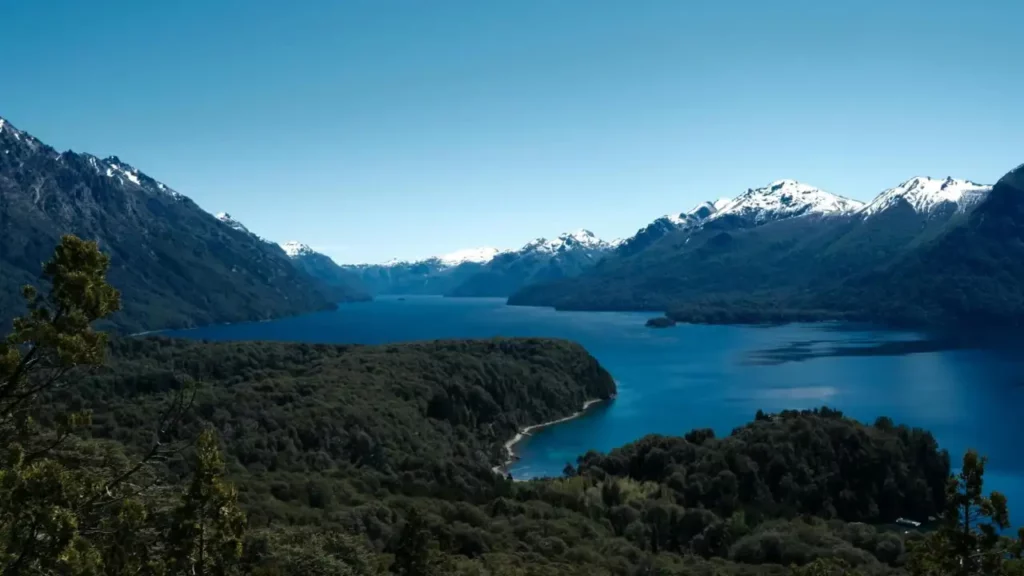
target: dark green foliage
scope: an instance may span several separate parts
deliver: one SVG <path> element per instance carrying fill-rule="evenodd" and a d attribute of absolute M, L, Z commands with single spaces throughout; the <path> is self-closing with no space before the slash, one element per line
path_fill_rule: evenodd
<path fill-rule="evenodd" d="M 62 238 L 51 259 L 43 267 L 43 276 L 50 286 L 45 296 L 29 285 L 24 288 L 26 314 L 13 320 L 14 330 L 0 342 L 0 570 L 3 574 L 150 575 L 180 572 L 225 575 L 232 571 L 225 559 L 238 558 L 244 521 L 234 502 L 234 489 L 222 479 L 222 468 L 213 430 L 207 430 L 200 438 L 194 479 L 173 522 L 167 523 L 169 509 L 150 463 L 182 448 L 166 441 L 168 433 L 180 423 L 186 403 L 185 394 L 171 392 L 172 405 L 154 413 L 155 432 L 138 436 L 155 439 L 139 444 L 140 457 L 127 456 L 123 447 L 109 442 L 84 442 L 74 433 L 89 429 L 91 422 L 89 411 L 66 411 L 47 401 L 103 362 L 107 345 L 106 335 L 93 331 L 91 324 L 119 309 L 119 294 L 105 279 L 110 259 L 93 243 L 69 235 Z M 171 538 L 164 538 L 168 524 Z M 35 420 L 42 415 L 43 426 Z"/>
<path fill-rule="evenodd" d="M 230 573 L 241 557 L 245 518 L 237 508 L 235 488 L 223 479 L 224 467 L 215 433 L 211 428 L 201 432 L 196 443 L 193 477 L 182 497 L 182 501 L 175 511 L 167 539 L 168 563 L 176 571 L 199 576 Z"/>
<path fill-rule="evenodd" d="M 986 459 L 969 450 L 963 458 L 963 465 L 960 473 L 948 479 L 944 514 L 939 529 L 913 545 L 907 568 L 913 576 L 999 576 L 1019 573 L 1024 567 L 1021 563 L 1021 555 L 1024 550 L 1024 529 L 1021 529 L 1015 541 L 1000 534 L 1010 526 L 1006 497 L 996 491 L 985 497 L 983 490 L 983 478 Z"/>
<path fill-rule="evenodd" d="M 564 478 L 514 483 L 490 471 L 505 458 L 501 447 L 520 427 L 572 414 L 588 398 L 608 398 L 615 390 L 611 378 L 578 345 L 552 340 L 503 340 L 350 347 L 262 343 L 206 343 L 157 339 L 115 341 L 109 367 L 56 403 L 94 408 L 93 434 L 134 446 L 136 424 L 146 421 L 172 379 L 167 366 L 203 380 L 186 434 L 206 422 L 215 425 L 224 443 L 229 471 L 253 532 L 245 547 L 242 567 L 267 573 L 370 574 L 381 568 L 395 573 L 494 574 L 788 574 L 789 564 L 805 565 L 819 558 L 838 558 L 865 575 L 897 572 L 905 559 L 903 535 L 851 520 L 881 522 L 899 515 L 928 515 L 941 508 L 948 462 L 928 434 L 889 423 L 867 428 L 831 410 L 765 415 L 723 439 L 698 429 L 681 438 L 648 437 L 606 455 L 588 454 Z M 338 547 L 312 534 L 346 534 Z M 184 476 L 183 462 L 169 461 L 165 473 Z"/>
<path fill-rule="evenodd" d="M 525 340 L 456 341 L 374 347 L 260 343 L 207 343 L 160 339 L 124 339 L 115 343 L 109 368 L 60 401 L 70 406 L 107 407 L 94 415 L 94 434 L 130 443 L 136 442 L 132 425 L 151 419 L 164 389 L 176 382 L 169 366 L 207 382 L 196 398 L 194 416 L 216 425 L 224 443 L 239 464 L 262 477 L 261 486 L 240 495 L 244 502 L 267 501 L 264 513 L 276 518 L 319 516 L 338 503 L 362 502 L 339 476 L 311 477 L 311 473 L 365 469 L 381 476 L 372 482 L 390 490 L 460 499 L 493 489 L 495 478 L 490 468 L 503 458 L 500 446 L 520 428 L 573 414 L 588 399 L 610 397 L 615 392 L 613 379 L 580 346 L 563 341 Z M 194 435 L 199 422 L 192 423 L 184 434 Z"/>
<path fill-rule="evenodd" d="M 19 294 L 21 285 L 36 282 L 40 265 L 50 257 L 62 234 L 73 233 L 86 240 L 96 240 L 110 259 L 109 279 L 124 295 L 121 312 L 110 318 L 111 325 L 127 332 L 266 318 L 323 309 L 332 304 L 323 294 L 322 285 L 292 265 L 280 247 L 265 242 L 248 233 L 230 228 L 192 202 L 140 172 L 130 172 L 137 183 L 123 171 L 112 171 L 112 165 L 127 171 L 133 170 L 116 158 L 101 160 L 90 155 L 56 151 L 6 123 L 0 139 L 0 215 L 0 332 L 7 332 L 10 320 L 24 310 Z"/>
<path fill-rule="evenodd" d="M 650 436 L 605 455 L 590 453 L 580 459 L 579 474 L 598 478 L 627 476 L 636 480 L 668 485 L 678 503 L 688 508 L 701 507 L 726 517 L 738 510 L 770 516 L 804 514 L 855 522 L 889 523 L 900 517 L 925 518 L 941 512 L 950 461 L 929 432 L 905 427 L 882 429 L 855 424 L 835 411 L 824 409 L 811 412 L 786 411 L 770 416 L 759 413 L 754 422 L 719 440 L 702 431 L 691 432 L 685 438 Z"/>

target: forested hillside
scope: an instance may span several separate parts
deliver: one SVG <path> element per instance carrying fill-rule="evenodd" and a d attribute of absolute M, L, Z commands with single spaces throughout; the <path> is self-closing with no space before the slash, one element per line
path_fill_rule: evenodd
<path fill-rule="evenodd" d="M 883 210 L 874 204 L 861 212 L 829 216 L 793 218 L 752 227 L 736 227 L 724 218 L 665 236 L 636 254 L 610 257 L 578 277 L 531 285 L 510 297 L 509 304 L 554 306 L 561 309 L 666 311 L 672 319 L 694 322 L 733 323 L 844 319 L 906 325 L 964 324 L 1017 326 L 1024 320 L 1024 273 L 1019 266 L 1024 220 L 1024 190 L 1019 168 L 1002 178 L 988 193 L 974 195 L 959 204 L 945 201 L 924 212 L 904 199 L 881 195 L 879 201 L 888 200 Z M 918 178 L 895 189 L 912 188 Z M 954 181 L 930 182 L 942 186 Z"/>
<path fill-rule="evenodd" d="M 519 483 L 496 476 L 490 468 L 505 459 L 500 446 L 521 427 L 571 414 L 588 398 L 606 398 L 615 392 L 612 380 L 582 349 L 570 343 L 544 340 L 458 341 L 374 347 L 347 347 L 260 343 L 208 343 L 155 339 L 116 341 L 107 368 L 58 397 L 58 404 L 95 410 L 90 434 L 142 450 L 136 430 L 152 419 L 185 374 L 203 378 L 192 413 L 179 431 L 185 438 L 212 422 L 223 441 L 230 479 L 235 482 L 251 528 L 244 561 L 280 563 L 284 572 L 295 556 L 324 553 L 311 545 L 289 549 L 311 532 L 338 531 L 357 539 L 382 567 L 402 561 L 410 537 L 405 529 L 414 510 L 433 552 L 424 552 L 440 569 L 469 574 L 486 568 L 497 573 L 583 573 L 638 574 L 657 569 L 678 573 L 782 573 L 820 557 L 840 558 L 870 574 L 896 573 L 906 559 L 906 536 L 877 527 L 902 516 L 924 519 L 942 512 L 950 461 L 927 432 L 901 427 L 883 418 L 872 426 L 861 425 L 829 409 L 764 416 L 718 440 L 709 430 L 696 430 L 681 438 L 649 437 L 607 454 L 584 454 L 567 478 Z M 170 459 L 162 468 L 172 480 L 187 475 L 186 459 Z"/>
<path fill-rule="evenodd" d="M 110 261 L 93 244 L 68 236 L 43 271 L 51 290 L 25 293 L 30 314 L 19 319 L 0 345 L 0 562 L 3 574 L 289 575 L 664 574 L 915 574 L 1020 574 L 1024 542 L 995 534 L 1009 525 L 1005 497 L 983 494 L 984 460 L 968 452 L 961 475 L 951 478 L 949 458 L 927 431 L 898 426 L 885 417 L 865 426 L 829 409 L 754 415 L 754 421 L 719 439 L 709 430 L 695 430 L 679 438 L 650 436 L 606 454 L 588 453 L 566 467 L 563 478 L 516 482 L 491 470 L 504 460 L 503 444 L 522 427 L 570 415 L 587 399 L 611 399 L 615 381 L 576 343 L 539 339 L 434 342 L 370 347 L 261 343 L 212 343 L 154 338 L 124 338 L 110 343 L 88 325 L 118 310 L 120 296 L 103 278 Z M 899 516 L 938 522 L 934 535 L 890 526 Z"/>

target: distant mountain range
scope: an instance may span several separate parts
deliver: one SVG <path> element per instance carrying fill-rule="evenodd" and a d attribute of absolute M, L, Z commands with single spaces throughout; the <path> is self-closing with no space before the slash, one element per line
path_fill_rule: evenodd
<path fill-rule="evenodd" d="M 728 199 L 709 200 L 688 211 L 658 217 L 627 240 L 606 242 L 584 229 L 531 241 L 518 249 L 472 248 L 418 261 L 393 261 L 383 264 L 341 265 L 299 241 L 275 244 L 256 235 L 227 213 L 210 215 L 185 196 L 120 160 L 67 151 L 60 153 L 0 117 L 0 322 L 22 311 L 19 286 L 38 281 L 39 270 L 63 232 L 96 240 L 112 258 L 111 280 L 124 294 L 123 311 L 112 320 L 121 330 L 144 330 L 271 318 L 331 307 L 334 303 L 368 299 L 375 294 L 430 294 L 467 297 L 509 297 L 510 304 L 552 306 L 562 309 L 665 311 L 673 319 L 703 322 L 735 322 L 838 318 L 920 323 L 984 321 L 1019 323 L 1024 317 L 1024 201 L 1019 167 L 993 187 L 961 179 L 915 177 L 887 190 L 866 204 L 792 180 L 779 180 Z"/>
<path fill-rule="evenodd" d="M 358 275 L 341 267 L 329 257 L 314 250 L 309 246 L 296 241 L 289 241 L 280 246 L 295 265 L 310 276 L 320 281 L 328 287 L 328 293 L 333 302 L 341 302 L 362 301 L 371 299 L 370 292 L 364 285 Z"/>
<path fill-rule="evenodd" d="M 853 319 L 918 325 L 979 320 L 1018 323 L 1024 316 L 1024 282 L 1017 285 L 1015 230 L 1024 231 L 1024 219 L 1013 208 L 1024 211 L 1024 197 L 1013 190 L 1017 169 L 994 187 L 959 179 L 915 177 L 883 192 L 867 205 L 787 179 L 745 193 L 730 202 L 707 205 L 694 218 L 682 218 L 668 226 L 662 219 L 652 236 L 650 226 L 622 244 L 619 250 L 577 277 L 529 285 L 509 298 L 510 304 L 552 306 L 562 309 L 667 311 L 673 319 L 702 322 L 748 322 L 829 319 Z"/>
<path fill-rule="evenodd" d="M 478 248 L 462 250 L 449 254 L 417 261 L 393 261 L 383 264 L 348 265 L 344 267 L 358 275 L 363 284 L 374 294 L 427 294 L 469 297 L 506 297 L 528 283 L 573 276 L 594 265 L 602 257 L 617 247 L 619 242 L 605 242 L 586 229 L 562 234 L 553 239 L 538 238 L 515 250 L 501 250 L 493 248 Z"/>
<path fill-rule="evenodd" d="M 24 309 L 19 287 L 27 283 L 38 284 L 42 263 L 49 258 L 61 234 L 70 233 L 99 242 L 101 249 L 111 256 L 110 280 L 123 294 L 122 311 L 112 318 L 113 325 L 126 332 L 270 318 L 332 307 L 339 298 L 339 288 L 327 286 L 292 263 L 280 247 L 258 239 L 237 222 L 214 217 L 183 195 L 115 157 L 101 158 L 85 153 L 58 152 L 0 117 L 0 326 Z"/>
<path fill-rule="evenodd" d="M 620 243 L 603 241 L 587 230 L 582 229 L 574 232 L 564 233 L 553 239 L 537 238 L 517 250 L 499 252 L 477 272 L 452 288 L 446 295 L 464 297 L 506 297 L 528 284 L 573 277 L 592 267 L 606 255 L 615 249 Z"/>

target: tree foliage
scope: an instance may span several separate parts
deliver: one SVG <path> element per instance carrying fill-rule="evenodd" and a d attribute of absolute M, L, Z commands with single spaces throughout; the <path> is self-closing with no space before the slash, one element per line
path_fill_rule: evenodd
<path fill-rule="evenodd" d="M 946 495 L 946 506 L 940 528 L 913 547 L 908 568 L 913 576 L 961 576 L 1019 574 L 1022 567 L 1020 563 L 1024 534 L 1023 528 L 1015 541 L 1002 534 L 1010 527 L 1006 496 L 996 491 L 986 496 L 983 491 L 983 478 L 986 459 L 969 450 L 964 456 L 961 471 L 956 475 L 949 478 Z"/>
<path fill-rule="evenodd" d="M 13 329 L 0 345 L 0 572 L 7 574 L 162 574 L 179 559 L 164 536 L 167 507 L 159 500 L 159 479 L 151 468 L 152 462 L 182 447 L 164 442 L 187 411 L 188 397 L 183 386 L 170 395 L 172 401 L 157 414 L 155 431 L 150 435 L 140 434 L 150 445 L 136 454 L 115 443 L 90 441 L 77 436 L 75 432 L 87 432 L 92 423 L 90 412 L 57 410 L 48 401 L 66 387 L 74 387 L 105 360 L 107 337 L 90 326 L 120 308 L 120 295 L 105 279 L 110 259 L 99 251 L 97 244 L 66 235 L 42 270 L 49 290 L 44 294 L 29 286 L 23 290 L 28 312 L 14 321 Z M 212 434 L 201 440 L 195 486 L 211 485 L 232 496 L 231 488 L 205 472 L 204 462 L 219 462 Z M 227 498 L 220 499 L 218 517 L 230 512 L 237 523 L 240 513 Z M 197 498 L 188 494 L 183 509 Z M 241 534 L 235 532 L 235 547 Z"/>
<path fill-rule="evenodd" d="M 1000 534 L 1009 523 L 1005 500 L 1000 494 L 982 495 L 983 459 L 969 452 L 957 477 L 931 434 L 880 418 L 869 427 L 828 408 L 755 415 L 753 421 L 722 438 L 703 428 L 678 437 L 649 436 L 606 454 L 590 452 L 566 467 L 564 477 L 517 483 L 492 471 L 507 457 L 502 445 L 522 427 L 573 414 L 586 399 L 613 397 L 615 384 L 595 360 L 576 344 L 542 339 L 437 342 L 369 347 L 263 343 L 210 343 L 152 338 L 105 340 L 88 326 L 116 306 L 116 294 L 103 280 L 104 261 L 95 246 L 69 238 L 46 269 L 53 288 L 44 298 L 29 290 L 30 312 L 3 344 L 3 462 L 0 468 L 0 572 L 5 574 L 222 575 L 228 574 L 353 576 L 408 575 L 551 575 L 746 574 L 821 576 L 1020 574 L 1023 543 Z M 898 517 L 942 516 L 937 530 L 927 534 L 890 525 Z"/>

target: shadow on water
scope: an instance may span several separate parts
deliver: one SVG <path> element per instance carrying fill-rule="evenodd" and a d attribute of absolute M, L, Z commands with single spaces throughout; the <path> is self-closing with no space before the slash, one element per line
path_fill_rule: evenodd
<path fill-rule="evenodd" d="M 977 331 L 954 333 L 906 333 L 894 339 L 891 332 L 883 338 L 864 337 L 860 338 L 818 339 L 791 341 L 781 346 L 750 351 L 742 361 L 748 365 L 777 365 L 792 362 L 799 362 L 819 358 L 840 357 L 900 356 L 925 353 L 972 350 L 981 350 L 1011 352 L 1024 352 L 1024 339 L 1018 334 L 995 330 L 982 332 Z M 821 326 L 822 331 L 850 334 L 865 331 L 865 326 L 837 325 Z"/>

